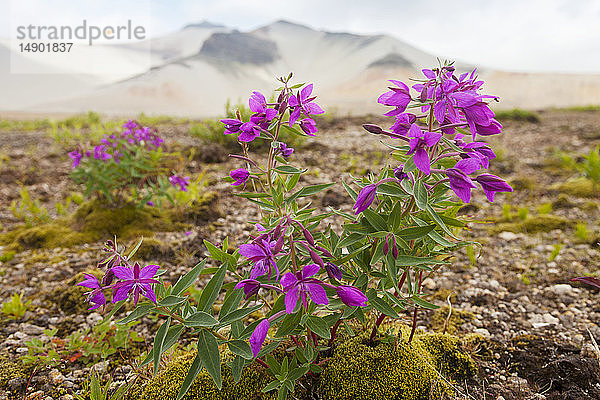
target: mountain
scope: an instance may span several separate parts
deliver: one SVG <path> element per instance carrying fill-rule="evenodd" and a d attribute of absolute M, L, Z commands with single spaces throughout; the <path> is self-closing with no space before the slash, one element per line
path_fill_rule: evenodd
<path fill-rule="evenodd" d="M 225 101 L 245 101 L 254 89 L 269 95 L 276 86 L 275 78 L 294 72 L 296 82 L 314 82 L 319 101 L 326 109 L 357 113 L 383 111 L 376 103 L 377 96 L 387 89 L 386 79 L 404 80 L 416 75 L 421 68 L 435 65 L 436 57 L 389 35 L 367 35 L 319 30 L 287 21 L 278 21 L 251 31 L 244 32 L 203 21 L 164 36 L 126 45 L 89 47 L 102 52 L 105 62 L 120 66 L 144 57 L 146 68 L 141 70 L 139 62 L 131 72 L 108 82 L 93 74 L 75 76 L 71 74 L 57 75 L 51 85 L 40 83 L 39 95 L 31 94 L 36 88 L 28 88 L 28 96 L 23 96 L 14 84 L 2 95 L 6 100 L 0 102 L 0 109 L 43 112 L 80 112 L 92 110 L 125 116 L 140 112 L 201 117 L 220 115 Z M 488 82 L 487 91 L 503 97 L 502 106 L 532 108 L 600 103 L 600 76 L 544 74 L 522 74 L 480 69 L 480 75 Z M 6 71 L 0 68 L 0 82 L 13 81 L 15 77 L 6 78 Z M 0 49 L 0 64 L 6 61 L 8 49 Z M 457 64 L 457 69 L 466 70 L 474 67 L 467 64 Z M 61 90 L 61 85 L 68 85 L 69 89 Z"/>

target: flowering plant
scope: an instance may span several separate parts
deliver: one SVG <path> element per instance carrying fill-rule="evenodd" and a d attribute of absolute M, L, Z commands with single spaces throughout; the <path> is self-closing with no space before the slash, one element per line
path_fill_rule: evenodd
<path fill-rule="evenodd" d="M 163 196 L 173 202 L 169 190 L 170 186 L 185 191 L 189 182 L 189 178 L 174 174 L 168 180 L 161 174 L 165 172 L 161 166 L 161 161 L 164 155 L 163 150 L 163 139 L 159 136 L 157 131 L 140 125 L 136 122 L 130 120 L 124 124 L 121 132 L 103 136 L 99 143 L 93 144 L 90 149 L 84 149 L 82 145 L 68 154 L 72 161 L 72 178 L 77 183 L 82 183 L 86 185 L 85 195 L 107 199 L 111 204 L 116 204 L 125 199 L 132 198 L 142 205 L 155 199 L 159 201 Z"/>
<path fill-rule="evenodd" d="M 244 189 L 239 195 L 258 205 L 261 218 L 252 237 L 230 254 L 227 239 L 220 246 L 204 241 L 216 268 L 205 268 L 206 259 L 170 287 L 161 279 L 159 266 L 132 264 L 112 240 L 105 248 L 108 256 L 100 265 L 107 270 L 101 281 L 91 276 L 80 284 L 91 289 L 88 297 L 94 308 L 106 305 L 105 290 L 112 289 L 112 303 L 120 303 L 131 295 L 138 307 L 120 322 L 127 323 L 152 312 L 166 317 L 156 334 L 153 348 L 142 364 L 153 362 L 156 371 L 162 353 L 173 345 L 185 329 L 191 329 L 198 337 L 197 355 L 176 398 L 181 399 L 204 366 L 219 389 L 222 384 L 219 345 L 226 345 L 235 357 L 229 365 L 234 379 L 239 380 L 244 368 L 254 362 L 263 365 L 274 379 L 262 391 L 277 390 L 281 400 L 293 392 L 296 382 L 307 374 L 319 374 L 327 360 L 326 352 L 336 345 L 340 325 L 350 332 L 354 320 L 366 325 L 368 312 L 376 315 L 369 339 L 374 342 L 385 317 L 396 319 L 404 312 L 413 309 L 411 340 L 414 333 L 418 307 L 435 308 L 421 293 L 423 280 L 449 261 L 450 253 L 469 243 L 456 238 L 457 233 L 468 221 L 456 213 L 464 202 L 468 202 L 477 181 L 491 202 L 496 192 L 513 191 L 501 178 L 485 173 L 469 176 L 487 167 L 495 155 L 487 143 L 475 141 L 476 135 L 498 134 L 501 128 L 485 100 L 492 97 L 477 93 L 481 85 L 473 73 L 456 77 L 452 65 L 445 65 L 433 70 L 423 70 L 426 79 L 412 87 L 418 93 L 413 96 L 409 87 L 397 80 L 378 102 L 394 108 L 386 114 L 396 119 L 390 130 L 368 124 L 363 126 L 371 133 L 387 136 L 394 161 L 378 174 L 354 179 L 359 191 L 342 182 L 354 202 L 354 215 L 337 210 L 319 214 L 305 199 L 329 187 L 332 183 L 297 187 L 305 170 L 292 164 L 294 150 L 279 140 L 280 129 L 287 129 L 301 135 L 315 136 L 318 129 L 312 116 L 325 112 L 315 102 L 312 85 L 290 85 L 291 75 L 280 79 L 277 101 L 269 103 L 261 93 L 254 92 L 248 102 L 253 113 L 247 122 L 237 118 L 224 118 L 225 134 L 235 134 L 241 143 L 264 139 L 271 143 L 266 165 L 261 165 L 247 154 L 231 156 L 246 164 L 230 172 L 231 185 Z M 201 273 L 214 273 L 194 304 L 185 293 Z M 340 236 L 332 227 L 320 228 L 321 221 L 334 213 L 346 219 Z M 212 305 L 224 290 L 223 302 L 217 316 L 212 310 Z M 287 355 L 281 360 L 271 354 L 282 347 Z M 261 318 L 248 324 L 247 316 L 260 311 Z M 469 142 L 461 131 L 468 127 L 473 140 Z M 226 274 L 234 280 L 225 284 Z"/>

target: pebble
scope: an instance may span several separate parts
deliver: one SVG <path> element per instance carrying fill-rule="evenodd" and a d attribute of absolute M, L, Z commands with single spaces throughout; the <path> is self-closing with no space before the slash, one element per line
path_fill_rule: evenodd
<path fill-rule="evenodd" d="M 573 291 L 573 287 L 571 285 L 567 284 L 558 284 L 548 288 L 548 290 L 559 296 L 568 295 L 572 295 Z"/>
<path fill-rule="evenodd" d="M 65 377 L 56 369 L 52 369 L 49 374 L 49 377 L 51 381 L 54 385 L 58 385 L 62 383 L 64 381 Z"/>
<path fill-rule="evenodd" d="M 499 232 L 498 237 L 501 239 L 506 241 L 510 241 L 514 240 L 518 238 L 518 235 L 512 232 L 506 231 L 504 231 L 500 233 Z"/>
<path fill-rule="evenodd" d="M 487 329 L 483 328 L 476 328 L 475 330 L 474 328 L 474 333 L 480 334 L 481 335 L 486 338 L 490 338 L 491 336 L 490 332 Z"/>

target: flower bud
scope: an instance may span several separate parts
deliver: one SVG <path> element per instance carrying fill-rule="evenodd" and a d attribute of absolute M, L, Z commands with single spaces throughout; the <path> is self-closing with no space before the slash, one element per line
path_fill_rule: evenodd
<path fill-rule="evenodd" d="M 326 264 L 325 262 L 325 269 L 330 279 L 341 280 L 342 278 L 342 273 L 339 267 L 331 262 L 327 262 Z"/>
<path fill-rule="evenodd" d="M 386 236 L 385 239 L 383 246 L 383 253 L 386 257 L 389 251 L 389 247 L 388 238 L 390 236 Z"/>
<path fill-rule="evenodd" d="M 384 132 L 382 128 L 376 125 L 372 124 L 362 124 L 363 128 L 370 133 L 375 134 L 381 134 Z"/>
<path fill-rule="evenodd" d="M 313 237 L 309 230 L 308 230 L 305 228 L 303 228 L 303 234 L 308 243 L 312 246 L 316 245 Z"/>
<path fill-rule="evenodd" d="M 314 263 L 318 264 L 320 267 L 324 267 L 324 264 L 322 259 L 316 252 L 311 249 L 309 249 L 309 254 Z"/>

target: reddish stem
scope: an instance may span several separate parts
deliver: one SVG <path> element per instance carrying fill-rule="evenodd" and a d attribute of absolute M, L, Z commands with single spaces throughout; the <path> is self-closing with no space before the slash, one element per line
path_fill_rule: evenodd
<path fill-rule="evenodd" d="M 340 317 L 333 326 L 330 331 L 331 335 L 331 337 L 328 343 L 328 347 L 331 347 L 333 344 L 337 336 L 337 330 L 340 325 L 342 321 L 342 320 Z"/>
<path fill-rule="evenodd" d="M 256 358 L 256 360 L 258 363 L 266 368 L 269 368 L 268 364 L 264 362 L 264 361 L 259 358 Z"/>
<path fill-rule="evenodd" d="M 413 312 L 412 323 L 411 332 L 408 341 L 409 345 L 410 344 L 414 336 L 416 330 L 417 320 L 417 316 L 418 308 L 416 305 L 415 308 Z M 423 273 L 422 269 L 419 273 L 419 280 L 417 292 L 417 296 L 420 293 L 422 281 L 422 271 Z"/>
<path fill-rule="evenodd" d="M 386 316 L 385 314 L 381 313 L 381 314 L 376 321 L 371 333 L 369 341 L 372 342 L 374 339 L 377 333 L 379 327 L 385 318 Z M 407 277 L 408 271 L 408 269 L 406 269 L 403 274 L 398 285 L 398 290 L 395 294 L 396 297 L 398 297 L 400 291 Z"/>

